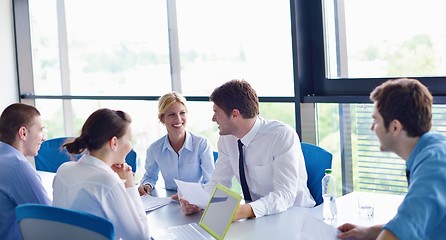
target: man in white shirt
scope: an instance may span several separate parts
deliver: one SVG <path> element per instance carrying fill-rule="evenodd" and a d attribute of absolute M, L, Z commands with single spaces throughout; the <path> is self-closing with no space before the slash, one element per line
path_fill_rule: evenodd
<path fill-rule="evenodd" d="M 235 176 L 242 186 L 248 185 L 244 191 L 245 204 L 240 206 L 235 216 L 234 220 L 246 218 L 260 217 L 285 211 L 292 206 L 313 207 L 315 202 L 307 187 L 307 175 L 299 138 L 295 130 L 287 125 L 278 121 L 269 121 L 259 117 L 259 101 L 255 91 L 246 80 L 232 80 L 219 87 L 211 94 L 210 99 L 214 104 L 213 108 L 214 112 L 212 120 L 218 124 L 220 137 L 218 141 L 218 159 L 215 170 L 209 183 L 205 185 L 205 189 L 210 193 L 214 190 L 216 184 L 221 183 L 231 188 L 231 180 Z M 190 214 L 201 210 L 196 206 L 188 203 L 186 199 L 181 199 L 183 213 Z M 238 168 L 241 160 L 245 168 Z M 244 184 L 243 173 L 247 183 Z M 241 147 L 242 155 L 238 152 Z M 240 155 L 244 156 L 239 159 Z"/>

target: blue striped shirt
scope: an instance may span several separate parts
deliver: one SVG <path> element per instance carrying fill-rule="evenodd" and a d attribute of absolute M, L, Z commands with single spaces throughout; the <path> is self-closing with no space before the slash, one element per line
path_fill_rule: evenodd
<path fill-rule="evenodd" d="M 177 179 L 188 182 L 198 182 L 203 184 L 208 182 L 214 170 L 214 165 L 213 154 L 209 141 L 205 138 L 186 131 L 186 138 L 183 147 L 180 149 L 178 154 L 174 151 L 166 135 L 161 138 L 150 145 L 147 151 L 145 166 L 146 171 L 141 181 L 141 184 L 149 184 L 154 187 L 158 179 L 159 172 L 161 171 L 165 184 L 165 188 L 169 190 L 174 190 L 178 189 L 173 179 Z"/>

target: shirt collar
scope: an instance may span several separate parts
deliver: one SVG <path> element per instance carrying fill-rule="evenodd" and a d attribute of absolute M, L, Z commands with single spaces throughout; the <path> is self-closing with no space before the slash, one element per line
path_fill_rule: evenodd
<path fill-rule="evenodd" d="M 186 131 L 186 137 L 184 145 L 184 148 L 189 149 L 187 150 L 193 151 L 193 143 L 192 138 L 190 132 Z"/>
<path fill-rule="evenodd" d="M 406 168 L 410 171 L 419 152 L 424 148 L 431 137 L 429 136 L 433 135 L 432 132 L 426 132 L 421 136 L 416 144 L 413 149 L 406 162 Z"/>
<path fill-rule="evenodd" d="M 188 131 L 186 131 L 186 136 L 185 143 L 184 143 L 182 148 L 185 148 L 189 150 L 189 151 L 193 151 L 193 143 L 191 135 L 192 134 Z M 164 137 L 164 141 L 163 145 L 162 150 L 168 149 L 169 148 L 173 150 L 170 143 L 168 139 L 168 135 L 167 133 Z"/>
<path fill-rule="evenodd" d="M 0 141 L 0 148 L 2 148 L 9 152 L 10 152 L 17 156 L 21 159 L 26 159 L 26 158 L 23 153 L 18 150 L 14 147 L 7 143 Z"/>
<path fill-rule="evenodd" d="M 112 170 L 110 166 L 109 166 L 103 161 L 87 153 L 88 154 L 84 154 L 78 161 L 79 164 L 88 165 L 96 167 L 104 170 L 108 172 L 115 173 L 118 178 L 120 177 Z"/>
<path fill-rule="evenodd" d="M 261 117 L 256 117 L 256 120 L 254 124 L 250 130 L 246 135 L 241 138 L 241 142 L 246 146 L 249 146 L 250 142 L 252 141 L 259 131 L 261 123 L 260 118 Z"/>

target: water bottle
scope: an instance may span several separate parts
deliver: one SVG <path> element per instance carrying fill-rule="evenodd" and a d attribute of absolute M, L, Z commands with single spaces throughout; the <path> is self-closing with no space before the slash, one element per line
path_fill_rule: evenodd
<path fill-rule="evenodd" d="M 323 207 L 323 216 L 324 220 L 332 220 L 336 217 L 337 213 L 336 200 L 337 195 L 336 186 L 336 182 L 335 178 L 332 174 L 332 169 L 326 169 L 325 171 L 325 175 L 322 179 L 322 185 Z"/>

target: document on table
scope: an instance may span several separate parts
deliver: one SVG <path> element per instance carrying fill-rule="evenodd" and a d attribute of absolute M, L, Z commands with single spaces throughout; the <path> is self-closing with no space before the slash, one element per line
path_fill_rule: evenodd
<path fill-rule="evenodd" d="M 183 198 L 187 200 L 190 204 L 193 204 L 199 206 L 199 207 L 204 209 L 208 203 L 210 199 L 210 197 L 206 191 L 205 191 L 200 183 L 190 182 L 185 182 L 180 180 L 174 179 L 175 183 L 177 184 L 178 190 L 181 195 L 181 198 Z"/>
<path fill-rule="evenodd" d="M 331 225 L 324 222 L 324 221 L 313 216 L 308 214 L 304 217 L 305 221 L 304 220 L 301 226 L 301 232 L 300 230 L 301 235 L 299 239 L 306 240 L 315 239 L 334 240 L 338 239 L 337 236 L 339 234 L 339 230 L 335 227 Z"/>
<path fill-rule="evenodd" d="M 159 208 L 168 204 L 172 201 L 172 198 L 170 197 L 156 197 L 149 195 L 145 195 L 141 196 L 141 199 L 146 212 L 149 211 Z"/>

